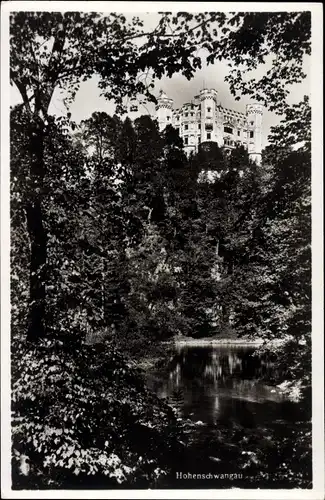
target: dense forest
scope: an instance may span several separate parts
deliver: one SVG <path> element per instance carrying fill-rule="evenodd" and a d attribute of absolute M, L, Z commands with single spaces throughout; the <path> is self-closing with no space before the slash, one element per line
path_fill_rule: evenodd
<path fill-rule="evenodd" d="M 21 93 L 22 103 L 10 109 L 11 238 L 11 291 L 13 484 L 15 488 L 98 487 L 146 487 L 156 485 L 185 457 L 183 425 L 174 408 L 159 399 L 147 389 L 132 361 L 177 335 L 188 337 L 215 337 L 228 330 L 240 336 L 265 339 L 262 350 L 271 350 L 282 377 L 269 382 L 276 384 L 286 381 L 287 390 L 310 405 L 311 329 L 311 113 L 307 97 L 292 108 L 284 103 L 288 92 L 282 86 L 302 80 L 302 56 L 309 53 L 310 19 L 309 13 L 275 14 L 184 14 L 163 14 L 155 31 L 146 34 L 138 17 L 129 22 L 121 14 L 101 15 L 76 13 L 15 13 L 11 20 L 11 79 Z M 245 83 L 234 70 L 228 79 L 233 95 L 251 94 L 283 116 L 279 126 L 273 127 L 260 166 L 250 160 L 243 146 L 228 152 L 217 146 L 186 157 L 178 132 L 170 126 L 160 133 L 156 121 L 145 115 L 132 122 L 123 115 L 123 97 L 143 93 L 153 101 L 153 93 L 136 79 L 139 70 L 153 69 L 156 78 L 181 72 L 190 79 L 201 63 L 194 50 L 203 45 L 210 63 L 228 56 L 236 65 L 245 63 L 247 53 L 255 64 L 267 54 L 265 44 L 279 55 L 268 79 Z M 81 81 L 99 73 L 103 94 L 118 104 L 115 116 L 96 111 L 80 124 L 74 123 L 69 112 L 66 117 L 54 117 L 47 111 L 56 86 L 67 88 L 72 101 Z M 301 443 L 293 453 L 302 460 L 310 438 L 310 432 L 305 432 L 306 448 Z M 145 35 L 144 45 L 132 41 Z M 174 36 L 166 38 L 171 23 Z M 224 34 L 217 37 L 214 28 Z M 282 60 L 291 62 L 282 68 Z"/>

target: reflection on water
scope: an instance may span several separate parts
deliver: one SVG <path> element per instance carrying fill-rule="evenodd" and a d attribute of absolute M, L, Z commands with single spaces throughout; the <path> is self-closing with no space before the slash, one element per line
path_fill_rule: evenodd
<path fill-rule="evenodd" d="M 246 346 L 180 347 L 176 348 L 168 363 L 161 370 L 153 372 L 147 375 L 148 386 L 161 398 L 165 398 L 178 407 L 182 415 L 195 421 L 199 420 L 208 424 L 222 423 L 227 426 L 237 423 L 245 427 L 254 427 L 268 421 L 287 420 L 291 421 L 295 419 L 296 406 L 285 400 L 282 394 L 276 388 L 265 385 L 260 378 L 275 369 L 268 357 L 260 357 L 252 356 L 254 349 Z"/>
<path fill-rule="evenodd" d="M 311 462 L 310 429 L 308 411 L 303 403 L 294 403 L 288 400 L 274 387 L 266 385 L 263 376 L 274 373 L 275 368 L 270 358 L 253 355 L 255 349 L 250 346 L 221 345 L 216 347 L 184 347 L 174 348 L 172 354 L 160 368 L 147 374 L 147 384 L 160 398 L 164 398 L 177 409 L 180 416 L 184 417 L 183 428 L 184 455 L 177 464 L 177 471 L 196 473 L 243 473 L 244 480 L 224 482 L 217 481 L 181 482 L 173 477 L 167 477 L 165 487 L 172 488 L 283 488 L 306 487 L 311 484 Z"/>

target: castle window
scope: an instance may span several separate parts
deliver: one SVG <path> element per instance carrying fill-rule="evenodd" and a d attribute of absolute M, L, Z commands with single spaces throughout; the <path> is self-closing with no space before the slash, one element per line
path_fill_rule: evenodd
<path fill-rule="evenodd" d="M 224 128 L 224 132 L 232 134 L 233 133 L 233 129 L 231 127 L 225 126 Z"/>
<path fill-rule="evenodd" d="M 185 137 L 184 140 L 184 144 L 187 145 L 188 145 L 188 137 Z"/>
<path fill-rule="evenodd" d="M 254 132 L 252 131 L 250 131 L 250 138 L 254 138 Z"/>
<path fill-rule="evenodd" d="M 185 130 L 188 130 L 188 125 L 186 123 L 185 127 Z"/>
<path fill-rule="evenodd" d="M 250 124 L 251 125 L 253 126 L 254 125 L 254 121 L 251 121 Z"/>
<path fill-rule="evenodd" d="M 200 131 L 201 129 L 201 124 L 198 124 L 198 127 Z"/>
<path fill-rule="evenodd" d="M 167 116 L 167 121 L 170 121 L 170 116 Z"/>
<path fill-rule="evenodd" d="M 212 112 L 211 111 L 211 107 L 208 107 L 207 110 L 208 113 Z"/>
<path fill-rule="evenodd" d="M 195 116 L 194 115 L 194 113 L 191 113 L 191 117 Z"/>
<path fill-rule="evenodd" d="M 240 136 L 240 131 L 238 129 L 237 135 Z"/>
<path fill-rule="evenodd" d="M 130 111 L 133 112 L 137 112 L 138 110 L 138 106 L 134 105 L 133 104 L 130 108 Z"/>
<path fill-rule="evenodd" d="M 188 113 L 185 113 L 185 117 L 188 117 Z"/>
<path fill-rule="evenodd" d="M 211 134 L 209 131 L 207 134 L 207 140 L 210 140 L 211 138 Z"/>

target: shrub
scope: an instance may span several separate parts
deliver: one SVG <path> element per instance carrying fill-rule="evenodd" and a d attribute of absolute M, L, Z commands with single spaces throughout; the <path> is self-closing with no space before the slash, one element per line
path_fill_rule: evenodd
<path fill-rule="evenodd" d="M 12 408 L 13 418 L 12 439 L 13 487 L 17 489 L 21 488 L 72 487 L 88 487 L 147 486 L 153 484 L 173 466 L 173 460 L 177 460 L 179 431 L 174 411 L 146 389 L 138 372 L 128 367 L 120 353 L 108 344 L 86 345 L 71 345 L 58 341 L 44 341 L 36 346 L 14 342 L 12 356 Z"/>

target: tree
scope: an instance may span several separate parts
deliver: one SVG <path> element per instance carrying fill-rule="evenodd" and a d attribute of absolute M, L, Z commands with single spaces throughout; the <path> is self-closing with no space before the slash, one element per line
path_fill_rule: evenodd
<path fill-rule="evenodd" d="M 236 63 L 246 61 L 245 55 L 254 56 L 259 62 L 265 56 L 264 41 L 270 41 L 272 49 L 288 60 L 294 60 L 294 65 L 289 66 L 281 77 L 290 82 L 299 80 L 303 75 L 300 70 L 302 55 L 309 52 L 309 14 L 266 15 L 267 22 L 260 23 L 260 16 L 243 14 L 229 15 L 222 13 L 179 14 L 161 13 L 157 27 L 148 33 L 143 28 L 143 23 L 137 16 L 128 21 L 123 14 L 111 14 L 106 16 L 96 13 L 67 12 L 63 13 L 38 12 L 34 13 L 18 12 L 11 15 L 10 77 L 12 82 L 19 90 L 28 119 L 30 170 L 30 180 L 33 190 L 26 210 L 29 236 L 31 244 L 30 293 L 30 325 L 28 331 L 28 340 L 35 340 L 44 335 L 44 313 L 46 294 L 47 231 L 43 218 L 43 185 L 46 168 L 44 161 L 44 138 L 48 132 L 47 126 L 49 106 L 55 89 L 67 90 L 66 104 L 70 103 L 74 97 L 81 81 L 89 79 L 93 74 L 100 74 L 99 84 L 105 98 L 114 99 L 121 111 L 124 96 L 133 97 L 139 93 L 154 101 L 153 83 L 148 84 L 139 79 L 139 73 L 152 70 L 152 77 L 171 76 L 180 70 L 188 79 L 202 63 L 196 54 L 198 47 L 205 47 L 209 53 L 208 61 L 213 62 L 214 58 L 233 57 Z M 242 36 L 253 23 L 255 29 L 254 36 L 245 37 L 245 45 Z M 280 75 L 271 74 L 272 90 Z M 278 92 L 277 99 L 284 96 Z M 233 35 L 234 25 L 237 29 Z M 217 29 L 213 30 L 214 22 Z"/>
<path fill-rule="evenodd" d="M 26 213 L 24 209 L 28 199 L 28 189 L 29 185 L 28 180 L 29 166 L 27 125 L 27 116 L 20 107 L 15 107 L 10 114 L 10 141 L 11 161 L 10 184 L 10 207 L 11 229 L 11 250 L 10 254 L 11 266 L 11 325 L 19 328 L 20 334 L 26 330 L 28 322 L 29 282 L 30 253 L 26 220 Z M 16 330 L 12 327 L 12 331 Z"/>
<path fill-rule="evenodd" d="M 10 71 L 11 81 L 19 90 L 28 119 L 28 125 L 30 168 L 29 174 L 31 186 L 30 196 L 26 208 L 28 231 L 31 244 L 30 289 L 30 320 L 27 336 L 28 340 L 35 340 L 45 335 L 44 318 L 46 297 L 47 259 L 47 246 L 48 238 L 44 216 L 44 177 L 46 173 L 46 164 L 44 160 L 44 140 L 49 131 L 47 127 L 49 106 L 55 89 L 68 89 L 67 102 L 71 102 L 74 97 L 81 80 L 86 80 L 96 73 L 101 75 L 101 85 L 105 90 L 106 97 L 113 97 L 120 104 L 124 95 L 133 95 L 139 92 L 147 92 L 145 85 L 137 79 L 139 68 L 158 66 L 162 75 L 164 71 L 161 58 L 156 60 L 147 59 L 145 49 L 130 41 L 143 36 L 142 23 L 138 18 L 133 18 L 129 24 L 123 15 L 113 14 L 105 18 L 99 14 L 67 13 L 29 13 L 19 12 L 11 15 L 11 50 Z M 134 60 L 139 60 L 139 66 L 135 69 Z"/>
<path fill-rule="evenodd" d="M 106 160 L 116 160 L 116 144 L 120 128 L 122 125 L 119 119 L 116 115 L 112 117 L 103 112 L 94 112 L 90 118 L 81 122 L 80 126 L 81 130 L 75 134 L 78 140 L 82 142 L 84 147 L 92 148 L 93 152 L 92 157 L 97 159 L 97 161 L 102 163 Z"/>
<path fill-rule="evenodd" d="M 223 34 L 217 41 L 212 38 L 207 44 L 210 51 L 207 61 L 212 64 L 215 60 L 230 59 L 230 73 L 226 78 L 231 91 L 238 101 L 242 95 L 249 95 L 252 99 L 261 101 L 268 109 L 282 115 L 288 107 L 286 99 L 290 92 L 290 85 L 301 82 L 306 76 L 303 71 L 304 57 L 311 54 L 311 12 L 260 12 L 254 13 L 240 12 L 230 15 L 221 30 Z M 265 64 L 270 56 L 273 57 L 270 67 L 260 79 L 256 79 L 250 72 L 260 65 Z"/>

